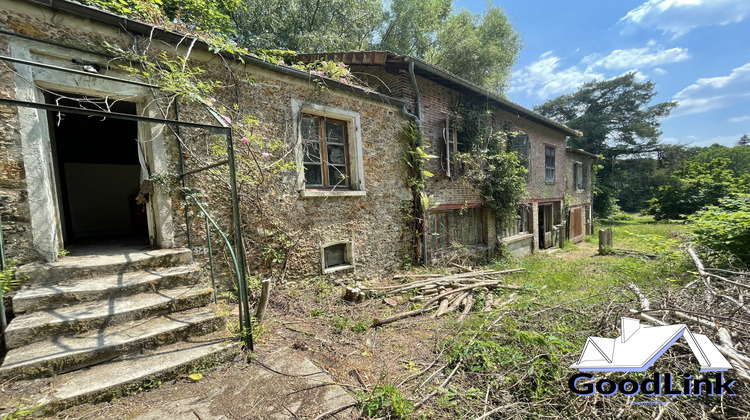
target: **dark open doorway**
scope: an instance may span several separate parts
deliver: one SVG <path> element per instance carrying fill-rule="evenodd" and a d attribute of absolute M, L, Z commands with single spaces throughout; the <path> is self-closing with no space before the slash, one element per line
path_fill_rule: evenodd
<path fill-rule="evenodd" d="M 539 242 L 540 249 L 545 249 L 553 246 L 552 230 L 553 224 L 553 206 L 550 202 L 549 204 L 539 204 L 538 209 L 538 220 Z"/>
<path fill-rule="evenodd" d="M 135 199 L 140 187 L 140 168 L 138 148 L 138 122 L 49 112 L 50 126 L 58 190 L 58 202 L 61 212 L 64 241 L 66 245 L 113 240 L 119 240 L 131 243 L 148 243 L 148 226 L 145 206 L 136 204 Z M 65 94 L 66 99 L 57 94 L 47 94 L 47 102 L 65 106 L 82 107 L 136 115 L 136 104 L 124 101 L 108 101 L 98 98 L 88 98 Z"/>

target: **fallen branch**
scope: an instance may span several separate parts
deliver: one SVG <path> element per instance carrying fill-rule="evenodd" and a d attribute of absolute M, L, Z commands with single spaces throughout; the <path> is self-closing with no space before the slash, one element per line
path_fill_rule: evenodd
<path fill-rule="evenodd" d="M 357 405 L 357 404 L 356 400 L 355 402 L 351 402 L 337 408 L 330 410 L 319 415 L 312 420 L 321 420 L 329 416 L 335 415 L 336 414 L 349 408 L 353 407 Z"/>

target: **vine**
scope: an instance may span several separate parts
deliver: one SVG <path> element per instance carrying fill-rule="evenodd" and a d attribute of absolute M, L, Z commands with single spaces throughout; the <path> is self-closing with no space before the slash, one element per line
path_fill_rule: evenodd
<path fill-rule="evenodd" d="M 492 210 L 498 218 L 504 219 L 515 215 L 516 209 L 527 195 L 526 180 L 527 169 L 519 160 L 516 152 L 506 152 L 507 143 L 519 133 L 511 129 L 511 124 L 507 122 L 498 123 L 491 110 L 487 106 L 460 99 L 452 105 L 451 122 L 461 136 L 466 152 L 459 153 L 458 158 L 463 169 L 463 176 L 472 182 L 483 196 L 483 204 Z"/>
<path fill-rule="evenodd" d="M 425 192 L 425 179 L 434 176 L 425 167 L 427 160 L 435 157 L 425 152 L 429 146 L 425 141 L 424 136 L 416 123 L 412 121 L 407 124 L 404 129 L 404 135 L 406 142 L 403 158 L 409 168 L 406 182 L 412 194 L 412 200 L 402 206 L 405 216 L 406 225 L 412 239 L 412 254 L 407 263 L 411 264 L 420 261 L 424 256 L 425 251 L 421 239 L 427 230 L 425 213 L 430 209 L 432 200 Z"/>

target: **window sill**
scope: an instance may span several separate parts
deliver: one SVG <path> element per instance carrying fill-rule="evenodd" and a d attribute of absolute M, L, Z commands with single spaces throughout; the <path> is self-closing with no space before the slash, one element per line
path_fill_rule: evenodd
<path fill-rule="evenodd" d="M 544 183 L 548 185 L 554 185 L 555 183 L 555 181 L 549 181 L 545 180 Z"/>
<path fill-rule="evenodd" d="M 522 233 L 524 234 L 520 234 L 504 238 L 501 239 L 503 243 L 509 244 L 524 240 L 526 239 L 533 238 L 533 233 Z"/>
<path fill-rule="evenodd" d="M 354 265 L 348 264 L 344 264 L 346 265 L 340 265 L 327 268 L 323 269 L 323 274 L 328 274 L 337 272 L 341 271 L 352 270 L 354 269 Z"/>
<path fill-rule="evenodd" d="M 366 191 L 356 190 L 342 190 L 308 189 L 304 189 L 300 191 L 300 197 L 304 198 L 321 197 L 362 197 L 366 196 Z"/>

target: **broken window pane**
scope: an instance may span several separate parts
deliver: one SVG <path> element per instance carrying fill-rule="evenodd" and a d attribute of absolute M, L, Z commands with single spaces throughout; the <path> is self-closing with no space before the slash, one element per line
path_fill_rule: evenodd
<path fill-rule="evenodd" d="M 332 164 L 338 164 L 343 165 L 346 163 L 345 156 L 345 150 L 343 145 L 330 145 L 330 142 L 327 149 L 328 153 L 328 162 Z"/>
<path fill-rule="evenodd" d="M 344 124 L 335 122 L 327 121 L 326 124 L 326 140 L 328 144 L 344 144 Z"/>
<path fill-rule="evenodd" d="M 323 186 L 323 181 L 321 167 L 320 165 L 316 165 L 304 164 L 305 176 L 305 181 L 307 186 Z"/>
<path fill-rule="evenodd" d="M 329 165 L 328 167 L 329 181 L 330 186 L 346 186 L 346 166 L 339 166 Z"/>
<path fill-rule="evenodd" d="M 303 117 L 301 123 L 301 133 L 302 139 L 316 141 L 316 142 L 320 140 L 319 129 L 319 121 L 317 118 Z"/>

